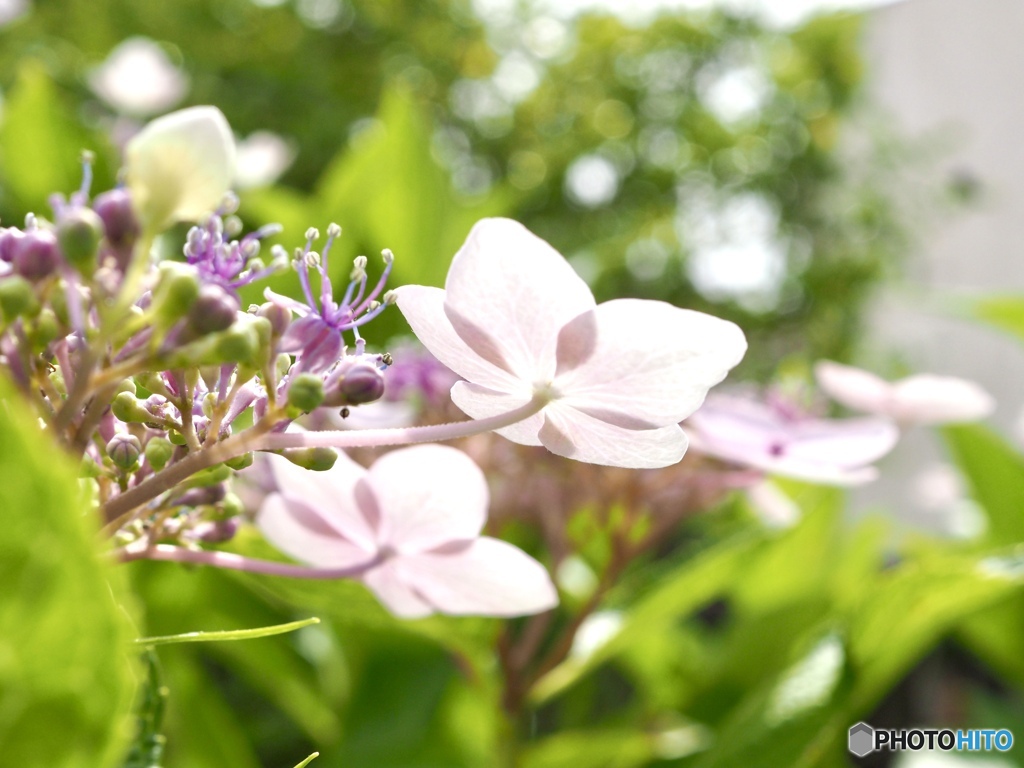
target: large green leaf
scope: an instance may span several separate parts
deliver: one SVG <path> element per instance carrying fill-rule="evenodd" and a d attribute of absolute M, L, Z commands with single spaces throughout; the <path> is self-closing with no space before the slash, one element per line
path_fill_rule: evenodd
<path fill-rule="evenodd" d="M 117 765 L 132 725 L 128 717 L 134 685 L 131 640 L 135 635 L 128 618 L 123 577 L 99 552 L 94 521 L 87 515 L 72 465 L 41 432 L 18 396 L 0 379 L 0 518 L 4 534 L 0 538 L 0 687 L 0 763 L 21 768 L 100 768 Z"/>
<path fill-rule="evenodd" d="M 867 598 L 849 616 L 823 615 L 820 629 L 805 636 L 802 651 L 780 675 L 749 694 L 719 734 L 716 744 L 698 764 L 699 768 L 724 768 L 741 764 L 749 768 L 772 768 L 783 765 L 798 768 L 831 765 L 846 728 L 876 705 L 882 696 L 947 632 L 978 611 L 997 604 L 1018 593 L 1024 583 L 1024 562 L 1012 556 L 968 556 L 938 549 L 870 579 L 863 585 Z"/>
<path fill-rule="evenodd" d="M 978 424 L 946 427 L 943 432 L 948 445 L 957 463 L 968 479 L 974 496 L 986 513 L 988 524 L 986 539 L 999 546 L 1024 542 L 1024 459 L 998 435 Z"/>
<path fill-rule="evenodd" d="M 1024 296 L 1016 295 L 989 296 L 974 302 L 970 308 L 970 313 L 977 318 L 982 320 L 999 329 L 1014 335 L 1020 340 L 1024 340 Z"/>
<path fill-rule="evenodd" d="M 96 158 L 99 181 L 108 176 L 107 161 L 111 153 L 107 141 L 85 131 L 64 106 L 41 61 L 30 59 L 21 66 L 17 81 L 5 103 L 0 128 L 0 171 L 5 195 L 12 197 L 21 208 L 48 216 L 48 198 L 55 192 L 67 194 L 79 188 L 82 175 L 80 157 L 83 149 L 92 150 Z"/>

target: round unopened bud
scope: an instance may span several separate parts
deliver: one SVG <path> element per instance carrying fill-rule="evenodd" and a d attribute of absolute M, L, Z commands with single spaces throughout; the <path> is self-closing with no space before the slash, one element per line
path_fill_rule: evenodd
<path fill-rule="evenodd" d="M 59 251 L 56 237 L 52 231 L 37 229 L 16 240 L 12 249 L 12 266 L 17 273 L 30 280 L 40 280 L 52 274 L 56 269 L 59 263 Z"/>
<path fill-rule="evenodd" d="M 273 338 L 280 338 L 286 331 L 291 321 L 292 317 L 291 311 L 285 307 L 271 302 L 267 302 L 260 306 L 257 314 L 270 322 Z"/>
<path fill-rule="evenodd" d="M 69 264 L 83 274 L 94 270 L 99 245 L 104 233 L 104 225 L 102 220 L 92 209 L 80 207 L 71 210 L 62 217 L 57 227 L 57 239 L 62 253 Z"/>
<path fill-rule="evenodd" d="M 128 392 L 134 396 L 137 394 L 137 388 L 133 379 L 127 378 L 118 385 L 115 395 L 124 392 Z"/>
<path fill-rule="evenodd" d="M 240 526 L 239 518 L 235 517 L 225 519 L 201 522 L 193 530 L 199 539 L 205 543 L 214 544 L 226 542 L 234 538 Z"/>
<path fill-rule="evenodd" d="M 333 390 L 324 401 L 325 405 L 336 407 L 348 405 L 358 405 L 373 402 L 381 398 L 384 394 L 385 384 L 382 372 L 376 367 L 368 363 L 356 363 L 344 373 Z"/>
<path fill-rule="evenodd" d="M 153 437 L 146 443 L 145 450 L 145 456 L 152 468 L 156 471 L 162 470 L 170 460 L 176 447 L 167 439 L 160 437 Z"/>
<path fill-rule="evenodd" d="M 251 466 L 254 462 L 254 454 L 250 452 L 226 461 L 225 464 L 233 470 L 241 470 Z"/>
<path fill-rule="evenodd" d="M 33 310 L 38 310 L 38 302 L 31 284 L 19 275 L 11 275 L 0 280 L 0 310 L 5 320 L 10 321 L 23 314 L 31 314 Z"/>
<path fill-rule="evenodd" d="M 231 293 L 221 286 L 214 283 L 206 283 L 199 289 L 198 296 L 189 311 L 188 320 L 190 326 L 200 334 L 212 333 L 225 330 L 230 327 L 236 318 L 240 307 L 238 299 Z"/>
<path fill-rule="evenodd" d="M 154 421 L 154 415 L 144 406 L 143 402 L 138 399 L 130 392 L 120 392 L 111 403 L 111 411 L 116 418 L 125 423 L 144 423 Z"/>
<path fill-rule="evenodd" d="M 140 226 L 131 202 L 131 196 L 127 189 L 122 188 L 110 190 L 97 196 L 93 203 L 93 208 L 102 221 L 105 234 L 109 243 L 115 247 L 132 244 L 140 233 Z"/>
<path fill-rule="evenodd" d="M 13 258 L 14 247 L 17 241 L 25 236 L 25 231 L 12 227 L 10 228 L 0 229 L 0 261 L 11 262 Z"/>
<path fill-rule="evenodd" d="M 106 450 L 107 454 L 116 466 L 126 469 L 135 466 L 139 459 L 142 450 L 140 441 L 133 435 L 119 432 L 107 443 Z"/>
<path fill-rule="evenodd" d="M 224 482 L 214 482 L 201 487 L 194 487 L 186 491 L 174 500 L 174 504 L 193 507 L 216 504 L 225 498 L 227 491 Z"/>
<path fill-rule="evenodd" d="M 307 413 L 318 407 L 323 401 L 325 396 L 323 383 L 320 377 L 310 373 L 301 373 L 290 384 L 287 396 L 289 405 Z"/>
<path fill-rule="evenodd" d="M 303 468 L 315 471 L 326 471 L 332 468 L 337 460 L 338 454 L 336 450 L 331 448 L 314 447 L 307 448 L 288 449 L 281 451 L 281 455 L 293 463 Z"/>
<path fill-rule="evenodd" d="M 236 322 L 228 329 L 220 333 L 216 345 L 216 356 L 221 363 L 238 363 L 247 364 L 254 361 L 259 351 L 260 339 L 255 326 L 246 323 Z"/>
<path fill-rule="evenodd" d="M 157 321 L 157 325 L 166 329 L 189 312 L 198 298 L 200 288 L 198 276 L 193 268 L 176 262 L 166 262 L 161 265 L 157 283 L 153 291 L 151 307 Z"/>
<path fill-rule="evenodd" d="M 35 350 L 41 350 L 61 335 L 60 323 L 55 312 L 48 307 L 44 307 L 36 318 L 34 327 L 31 338 L 32 345 Z"/>

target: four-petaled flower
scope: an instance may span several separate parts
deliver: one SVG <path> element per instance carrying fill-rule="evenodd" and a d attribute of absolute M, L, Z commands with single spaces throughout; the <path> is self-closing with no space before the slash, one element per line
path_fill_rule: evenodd
<path fill-rule="evenodd" d="M 744 397 L 714 394 L 686 422 L 695 450 L 705 455 L 772 474 L 818 483 L 834 485 L 856 485 L 871 481 L 877 476 L 877 470 L 869 465 L 889 452 L 898 441 L 899 431 L 890 420 L 881 418 L 825 419 L 802 417 Z"/>
<path fill-rule="evenodd" d="M 815 365 L 815 375 L 822 390 L 837 402 L 855 410 L 889 417 L 904 425 L 916 424 L 929 425 L 975 421 L 986 417 L 994 411 L 995 401 L 986 391 L 973 382 L 958 378 L 928 374 L 918 374 L 890 383 L 867 371 L 829 361 L 821 361 Z"/>
<path fill-rule="evenodd" d="M 589 288 L 556 250 L 513 220 L 487 219 L 476 224 L 452 263 L 444 289 L 407 285 L 396 290 L 397 304 L 421 342 L 443 363 L 465 379 L 452 387 L 452 400 L 472 418 L 498 416 L 533 402 L 544 407 L 523 421 L 497 431 L 522 445 L 543 445 L 556 454 L 591 463 L 628 467 L 662 467 L 680 461 L 688 442 L 678 423 L 699 407 L 710 387 L 720 382 L 743 355 L 747 346 L 741 330 L 732 323 L 657 301 L 618 299 L 597 306 Z"/>
<path fill-rule="evenodd" d="M 427 445 L 401 449 L 382 456 L 367 471 L 342 453 L 331 471 L 317 473 L 297 467 L 281 457 L 269 457 L 278 492 L 265 499 L 256 521 L 268 540 L 286 554 L 316 567 L 335 568 L 368 564 L 361 579 L 393 613 L 409 619 L 435 612 L 500 616 L 526 615 L 546 610 L 557 604 L 557 594 L 543 565 L 506 542 L 479 535 L 485 522 L 489 495 L 483 472 L 463 453 L 450 447 Z"/>

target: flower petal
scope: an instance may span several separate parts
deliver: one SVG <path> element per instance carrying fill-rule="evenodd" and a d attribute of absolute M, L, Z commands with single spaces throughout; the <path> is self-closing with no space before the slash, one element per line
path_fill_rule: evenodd
<path fill-rule="evenodd" d="M 382 520 L 379 541 L 390 545 L 402 553 L 417 552 L 452 542 L 475 538 L 485 523 L 489 494 L 484 474 L 466 454 L 451 447 L 436 445 L 419 445 L 393 451 L 376 460 L 367 474 L 367 481 L 378 503 Z"/>
<path fill-rule="evenodd" d="M 741 398 L 717 395 L 709 399 L 702 408 L 687 420 L 686 427 L 691 436 L 694 450 L 709 456 L 774 474 L 814 482 L 837 485 L 854 485 L 872 480 L 878 474 L 873 467 L 865 466 L 889 452 L 898 440 L 899 432 L 893 422 L 883 418 L 872 418 L 837 420 L 785 420 L 765 405 Z"/>
<path fill-rule="evenodd" d="M 814 375 L 821 389 L 833 400 L 849 408 L 868 413 L 884 414 L 888 412 L 889 402 L 892 395 L 892 386 L 884 380 L 868 371 L 830 361 L 819 361 L 814 367 Z"/>
<path fill-rule="evenodd" d="M 576 317 L 563 328 L 558 339 L 558 373 L 553 383 L 565 404 L 617 426 L 635 429 L 649 429 L 676 424 L 699 408 L 709 388 L 720 382 L 741 359 L 747 347 L 743 333 L 735 324 L 701 313 L 678 308 L 664 302 L 630 299 L 605 302 L 593 310 Z"/>
<path fill-rule="evenodd" d="M 516 616 L 533 614 L 553 608 L 558 602 L 557 593 L 545 568 L 537 561 L 510 543 L 483 536 L 452 552 L 426 552 L 395 559 L 395 569 L 406 584 L 415 585 L 415 590 L 437 609 L 445 613 L 459 615 Z"/>
<path fill-rule="evenodd" d="M 286 497 L 280 494 L 271 494 L 263 503 L 256 517 L 256 523 L 267 540 L 277 548 L 294 559 L 319 567 L 345 567 L 367 561 L 368 551 L 342 536 L 327 516 L 301 499 Z"/>
<path fill-rule="evenodd" d="M 990 415 L 995 410 L 995 401 L 986 391 L 973 382 L 953 377 L 920 374 L 896 382 L 893 386 L 893 398 L 891 416 L 901 422 L 921 424 L 938 424 L 977 421 Z"/>
<path fill-rule="evenodd" d="M 444 309 L 445 293 L 442 289 L 413 285 L 396 288 L 397 304 L 419 341 L 444 365 L 465 379 L 502 392 L 511 392 L 524 389 L 524 385 L 507 372 L 484 359 L 470 348 L 456 332 Z"/>
<path fill-rule="evenodd" d="M 197 220 L 218 207 L 230 186 L 234 171 L 236 149 L 232 132 L 222 113 L 213 106 L 200 106 L 182 110 L 166 115 L 147 124 L 126 146 L 126 178 L 137 214 L 145 227 L 155 232 L 175 221 Z"/>
<path fill-rule="evenodd" d="M 602 465 L 632 468 L 658 468 L 672 465 L 680 461 L 688 445 L 687 437 L 678 425 L 642 430 L 623 428 L 596 418 L 557 401 L 548 405 L 543 412 L 546 421 L 538 434 L 542 444 L 553 453 L 580 461 Z"/>
<path fill-rule="evenodd" d="M 380 601 L 393 613 L 401 618 L 411 619 L 426 617 L 435 611 L 412 587 L 405 583 L 395 566 L 395 561 L 388 561 L 364 574 L 362 580 L 375 594 Z"/>
<path fill-rule="evenodd" d="M 495 391 L 469 382 L 461 381 L 453 385 L 451 395 L 453 402 L 468 415 L 475 419 L 480 419 L 507 413 L 528 403 L 533 395 L 528 391 L 518 396 Z M 541 412 L 508 427 L 496 430 L 497 434 L 519 444 L 537 446 L 542 444 L 537 434 L 545 422 Z"/>
<path fill-rule="evenodd" d="M 357 500 L 356 485 L 367 475 L 366 471 L 340 450 L 335 464 L 330 470 L 321 472 L 301 468 L 281 456 L 267 455 L 268 461 L 278 492 L 290 500 L 299 500 L 314 510 L 336 532 L 368 551 L 376 551 L 376 533 Z"/>
<path fill-rule="evenodd" d="M 555 349 L 559 330 L 571 319 L 595 306 L 594 298 L 586 284 L 555 249 L 517 222 L 507 219 L 483 219 L 475 225 L 453 261 L 447 277 L 445 307 L 460 336 L 481 357 L 513 374 L 515 378 L 531 384 L 539 380 L 550 380 L 555 368 Z M 487 382 L 467 376 L 468 380 L 489 386 Z"/>

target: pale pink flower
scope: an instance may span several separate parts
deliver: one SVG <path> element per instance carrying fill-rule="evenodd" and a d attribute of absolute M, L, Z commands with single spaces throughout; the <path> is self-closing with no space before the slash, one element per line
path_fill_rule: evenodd
<path fill-rule="evenodd" d="M 452 386 L 453 402 L 473 418 L 497 417 L 535 401 L 540 411 L 498 433 L 517 443 L 544 446 L 556 454 L 591 463 L 635 468 L 668 466 L 680 461 L 688 442 L 678 423 L 699 407 L 710 387 L 720 382 L 744 354 L 747 345 L 740 329 L 730 322 L 661 302 L 630 299 L 613 300 L 597 306 L 590 289 L 555 249 L 514 221 L 488 218 L 476 224 L 452 263 L 444 289 L 408 285 L 397 290 L 397 303 L 419 339 L 438 360 L 466 380 Z"/>
<path fill-rule="evenodd" d="M 513 616 L 540 612 L 557 605 L 557 594 L 543 565 L 505 541 L 479 535 L 486 520 L 489 493 L 483 473 L 464 453 L 449 447 L 424 444 L 387 453 L 366 470 L 341 453 L 333 469 L 324 473 L 304 470 L 277 456 L 270 459 L 278 492 L 265 499 L 256 522 L 268 540 L 287 555 L 318 568 L 341 568 L 369 564 L 360 578 L 394 614 L 408 619 L 435 613 Z"/>
<path fill-rule="evenodd" d="M 815 365 L 815 375 L 822 390 L 835 401 L 857 411 L 889 417 L 902 424 L 938 424 L 975 421 L 987 417 L 996 408 L 993 398 L 974 382 L 952 377 L 927 374 L 919 374 L 890 383 L 867 371 L 829 361 L 821 361 Z"/>
<path fill-rule="evenodd" d="M 686 421 L 694 449 L 709 456 L 771 474 L 828 485 L 855 485 L 873 480 L 878 473 L 870 464 L 890 451 L 897 442 L 899 434 L 895 424 L 884 418 L 832 419 L 802 418 L 747 398 L 720 394 L 709 396 L 702 408 Z"/>

